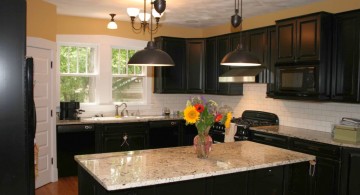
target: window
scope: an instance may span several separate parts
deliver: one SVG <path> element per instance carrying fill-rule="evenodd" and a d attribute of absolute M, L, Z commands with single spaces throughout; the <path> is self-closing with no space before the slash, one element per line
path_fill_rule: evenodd
<path fill-rule="evenodd" d="M 145 82 L 146 68 L 141 66 L 135 66 L 127 65 L 128 60 L 135 54 L 135 50 L 119 48 L 113 48 L 112 51 L 112 96 L 113 102 L 144 102 L 145 96 L 144 98 L 145 90 Z"/>
<path fill-rule="evenodd" d="M 95 47 L 81 46 L 60 46 L 59 50 L 60 52 L 60 101 L 78 101 L 84 103 L 91 103 L 95 102 L 96 70 L 95 72 L 96 63 L 96 51 Z"/>

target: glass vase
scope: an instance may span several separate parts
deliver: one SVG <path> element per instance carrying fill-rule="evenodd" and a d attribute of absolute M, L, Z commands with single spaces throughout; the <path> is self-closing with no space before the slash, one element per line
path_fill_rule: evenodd
<path fill-rule="evenodd" d="M 194 137 L 194 147 L 198 158 L 204 159 L 208 157 L 210 150 L 211 152 L 212 138 L 207 134 L 199 134 Z"/>

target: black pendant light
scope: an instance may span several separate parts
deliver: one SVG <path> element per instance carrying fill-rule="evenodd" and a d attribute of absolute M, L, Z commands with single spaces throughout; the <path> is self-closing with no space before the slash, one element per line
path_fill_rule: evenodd
<path fill-rule="evenodd" d="M 152 41 L 152 21 L 153 17 L 151 15 L 150 32 L 150 41 L 148 42 L 146 47 L 142 50 L 138 51 L 132 56 L 128 62 L 128 65 L 147 66 L 174 66 L 175 64 L 170 56 L 165 52 L 159 49 L 158 50 L 154 41 Z M 163 3 L 163 7 L 161 8 L 165 9 L 165 2 L 164 0 L 159 2 Z M 151 4 L 151 11 L 153 8 L 153 1 Z"/>
<path fill-rule="evenodd" d="M 249 52 L 244 50 L 242 44 L 242 32 L 241 34 L 242 26 L 242 0 L 241 1 L 241 16 L 238 15 L 239 9 L 239 0 L 236 0 L 235 0 L 235 13 L 236 14 L 231 17 L 231 23 L 233 27 L 238 27 L 240 24 L 240 41 L 237 47 L 234 51 L 228 53 L 222 60 L 220 64 L 222 65 L 233 66 L 260 66 L 261 64 L 258 59 L 255 55 Z M 236 2 L 236 1 L 237 1 L 237 5 Z"/>

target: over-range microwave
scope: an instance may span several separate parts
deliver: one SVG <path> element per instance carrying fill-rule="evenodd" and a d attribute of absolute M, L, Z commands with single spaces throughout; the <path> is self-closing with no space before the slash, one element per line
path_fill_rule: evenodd
<path fill-rule="evenodd" d="M 317 65 L 287 65 L 283 66 L 275 66 L 275 87 L 274 96 L 279 98 L 310 99 L 327 99 L 328 97 L 324 93 L 323 86 L 321 87 L 319 86 L 320 82 L 320 76 Z"/>

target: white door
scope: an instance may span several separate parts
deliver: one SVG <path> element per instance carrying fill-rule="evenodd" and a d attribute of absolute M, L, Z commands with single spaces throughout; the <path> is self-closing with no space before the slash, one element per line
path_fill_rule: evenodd
<path fill-rule="evenodd" d="M 51 73 L 51 50 L 41 48 L 31 47 L 27 46 L 27 57 L 33 57 L 34 61 L 34 97 L 36 109 L 37 117 L 37 124 L 36 135 L 35 139 L 37 144 L 39 148 L 38 171 L 39 174 L 35 181 L 35 187 L 37 188 L 51 182 L 51 146 L 50 142 L 51 136 Z"/>

